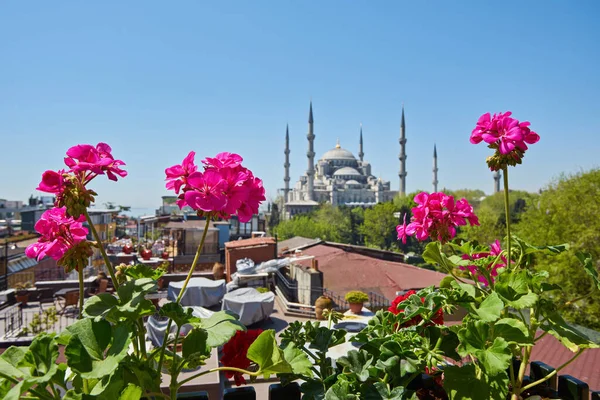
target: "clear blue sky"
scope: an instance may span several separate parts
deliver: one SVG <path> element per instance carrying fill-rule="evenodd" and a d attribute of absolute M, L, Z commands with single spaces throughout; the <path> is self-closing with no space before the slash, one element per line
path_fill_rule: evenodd
<path fill-rule="evenodd" d="M 374 174 L 392 182 L 392 189 L 398 190 L 398 138 L 402 102 L 406 109 L 408 190 L 431 189 L 433 143 L 438 143 L 440 187 L 493 190 L 492 176 L 483 163 L 490 150 L 469 144 L 469 135 L 480 113 L 512 110 L 516 118 L 529 121 L 542 138 L 525 157 L 524 164 L 509 171 L 513 188 L 536 191 L 562 172 L 570 173 L 598 166 L 600 124 L 600 2 L 596 1 L 289 1 L 240 1 L 220 2 L 180 1 L 24 2 L 14 0 L 0 3 L 0 198 L 25 200 L 34 193 L 43 170 L 61 168 L 64 151 L 73 144 L 107 142 L 127 165 L 129 176 L 116 184 L 99 178 L 92 185 L 100 194 L 99 203 L 106 201 L 137 207 L 157 207 L 164 190 L 164 168 L 180 162 L 192 148 L 201 158 L 225 151 L 241 153 L 247 166 L 263 179 L 271 199 L 283 185 L 283 147 L 286 122 L 290 125 L 292 183 L 306 170 L 308 103 L 313 98 L 317 157 L 334 146 L 338 136 L 343 147 L 358 153 L 359 123 L 364 123 L 365 158 L 372 163 Z"/>

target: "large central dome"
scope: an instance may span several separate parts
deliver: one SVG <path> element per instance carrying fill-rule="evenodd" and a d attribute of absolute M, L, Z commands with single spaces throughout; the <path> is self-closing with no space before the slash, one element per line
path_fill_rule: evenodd
<path fill-rule="evenodd" d="M 339 143 L 336 147 L 328 151 L 323 155 L 322 160 L 357 160 L 351 152 L 340 147 Z"/>

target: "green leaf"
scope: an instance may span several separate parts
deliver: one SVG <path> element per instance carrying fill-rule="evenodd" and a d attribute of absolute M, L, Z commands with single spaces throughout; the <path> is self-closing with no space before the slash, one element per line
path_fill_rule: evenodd
<path fill-rule="evenodd" d="M 10 346 L 0 357 L 0 373 L 9 376 L 16 378 L 21 378 L 25 376 L 25 375 L 29 376 L 29 374 L 26 370 L 26 368 L 20 370 L 20 367 L 24 361 L 26 352 L 23 348 L 14 346 Z"/>
<path fill-rule="evenodd" d="M 600 280 L 597 268 L 595 268 L 591 254 L 587 253 L 577 252 L 576 255 L 583 267 L 586 272 L 591 278 L 596 288 L 600 289 Z"/>
<path fill-rule="evenodd" d="M 208 332 L 207 345 L 210 347 L 217 347 L 222 345 L 229 341 L 230 338 L 234 336 L 237 331 L 245 331 L 246 327 L 239 321 L 237 315 L 229 311 L 220 311 L 215 313 L 208 318 L 204 319 L 199 319 L 195 318 L 189 321 L 193 326 L 202 328 Z"/>
<path fill-rule="evenodd" d="M 294 343 L 290 343 L 283 349 L 284 357 L 287 362 L 291 367 L 294 374 L 303 376 L 304 377 L 312 377 L 313 373 L 311 369 L 312 363 L 304 352 L 296 347 Z"/>
<path fill-rule="evenodd" d="M 529 270 L 524 270 L 516 273 L 511 271 L 504 274 L 499 275 L 498 281 L 495 286 L 495 289 L 505 302 L 507 306 L 517 309 L 529 308 L 535 305 L 539 297 L 529 289 L 529 284 L 535 285 L 536 278 L 530 275 Z"/>
<path fill-rule="evenodd" d="M 139 279 L 148 278 L 154 281 L 158 281 L 166 272 L 163 268 L 154 268 L 150 266 L 142 264 L 138 264 L 125 269 L 125 274 L 135 280 Z"/>
<path fill-rule="evenodd" d="M 161 316 L 170 318 L 177 326 L 182 326 L 191 322 L 196 319 L 192 314 L 193 309 L 189 308 L 184 309 L 179 303 L 174 302 L 170 302 L 162 306 L 159 311 L 159 315 Z"/>
<path fill-rule="evenodd" d="M 311 379 L 301 384 L 301 391 L 303 394 L 302 400 L 323 400 L 325 397 L 325 388 L 322 381 L 315 379 Z"/>
<path fill-rule="evenodd" d="M 93 318 L 96 317 L 105 317 L 114 307 L 118 305 L 119 301 L 116 297 L 111 294 L 107 293 L 104 293 L 93 296 L 86 301 L 84 305 L 83 312 L 84 316 Z"/>
<path fill-rule="evenodd" d="M 496 292 L 492 292 L 481 304 L 479 308 L 475 311 L 481 320 L 485 322 L 493 322 L 497 320 L 500 316 L 504 308 L 504 304 Z"/>
<path fill-rule="evenodd" d="M 210 355 L 211 348 L 207 346 L 207 342 L 208 334 L 206 330 L 199 328 L 195 328 L 190 332 L 189 332 L 183 341 L 182 350 L 182 354 L 185 359 L 197 353 L 207 356 Z"/>
<path fill-rule="evenodd" d="M 0 398 L 5 399 L 8 393 L 11 389 L 12 383 L 8 380 L 0 378 Z"/>
<path fill-rule="evenodd" d="M 440 250 L 440 245 L 436 242 L 431 242 L 427 244 L 422 256 L 425 261 L 430 264 L 442 266 L 446 265 L 445 264 L 445 260 Z"/>
<path fill-rule="evenodd" d="M 588 335 L 569 324 L 555 311 L 544 313 L 546 318 L 539 328 L 549 333 L 559 340 L 563 345 L 573 352 L 577 352 L 579 349 L 588 348 L 600 348 L 599 344 L 594 342 Z"/>
<path fill-rule="evenodd" d="M 62 400 L 82 400 L 82 393 L 80 393 L 73 389 L 69 389 L 62 398 Z"/>
<path fill-rule="evenodd" d="M 450 283 L 452 287 L 453 288 L 465 297 L 467 298 L 463 300 L 469 301 L 473 301 L 477 296 L 477 290 L 475 286 L 474 285 L 462 283 L 457 281 L 454 281 Z"/>
<path fill-rule="evenodd" d="M 118 397 L 125 384 L 123 376 L 123 368 L 119 368 L 110 375 L 105 376 L 97 380 L 93 379 L 88 379 L 88 385 L 95 380 L 96 382 L 90 392 L 90 395 L 95 396 L 97 400 L 113 400 Z"/>
<path fill-rule="evenodd" d="M 533 345 L 533 338 L 530 336 L 529 331 L 525 324 L 521 321 L 515 318 L 504 318 L 495 322 L 494 327 L 494 334 L 505 339 L 508 343 L 512 343 L 520 345 Z"/>
<path fill-rule="evenodd" d="M 320 326 L 315 329 L 311 339 L 311 343 L 309 348 L 316 349 L 321 352 L 326 352 L 329 348 L 345 342 L 346 331 L 342 330 L 338 330 L 330 329 Z"/>
<path fill-rule="evenodd" d="M 344 380 L 338 380 L 335 384 L 330 387 L 327 391 L 325 395 L 325 400 L 359 400 L 359 395 L 352 393 L 352 389 L 350 383 Z"/>
<path fill-rule="evenodd" d="M 121 400 L 138 400 L 140 399 L 142 394 L 142 390 L 140 387 L 130 383 L 123 391 L 119 397 L 118 399 Z"/>
<path fill-rule="evenodd" d="M 4 400 L 18 400 L 22 394 L 26 392 L 30 387 L 34 385 L 35 384 L 26 380 L 23 380 L 18 383 L 10 389 L 3 399 Z"/>
<path fill-rule="evenodd" d="M 369 369 L 373 363 L 373 356 L 369 355 L 366 351 L 360 351 L 352 350 L 348 352 L 347 356 L 340 357 L 336 362 L 344 368 L 344 373 L 350 372 L 356 374 L 359 381 L 364 382 L 369 378 Z"/>
<path fill-rule="evenodd" d="M 126 325 L 119 325 L 112 329 L 109 323 L 103 320 L 97 322 L 93 322 L 89 319 L 83 319 L 66 328 L 74 333 L 65 349 L 65 354 L 67 358 L 69 367 L 81 374 L 82 378 L 87 379 L 99 379 L 103 377 L 111 375 L 117 368 L 121 360 L 126 357 L 131 338 L 131 333 Z M 104 352 L 112 338 L 112 343 L 105 356 Z"/>
<path fill-rule="evenodd" d="M 450 400 L 469 400 L 492 399 L 506 399 L 508 394 L 509 381 L 508 376 L 505 371 L 494 376 L 487 375 L 481 371 L 477 371 L 476 366 L 472 364 L 468 364 L 461 367 L 455 366 L 449 366 L 444 369 L 444 388 L 448 394 Z"/>
<path fill-rule="evenodd" d="M 512 353 L 508 345 L 507 341 L 500 337 L 492 338 L 490 330 L 490 325 L 482 321 L 475 321 L 467 323 L 458 333 L 461 344 L 458 350 L 460 355 L 464 357 L 469 354 L 474 355 L 479 361 L 488 375 L 493 376 L 505 371 L 508 367 L 512 359 Z"/>
<path fill-rule="evenodd" d="M 440 282 L 439 287 L 442 288 L 450 289 L 452 287 L 451 284 L 451 283 L 455 281 L 455 279 L 453 276 L 449 275 L 446 275 Z"/>
<path fill-rule="evenodd" d="M 48 382 L 54 376 L 58 369 L 56 362 L 59 355 L 58 344 L 56 343 L 54 334 L 42 333 L 34 339 L 27 352 L 25 358 L 29 364 L 33 365 L 32 371 L 31 375 L 36 378 L 29 378 L 28 381 L 37 384 Z"/>
<path fill-rule="evenodd" d="M 388 385 L 382 382 L 378 382 L 373 385 L 369 386 L 364 394 L 364 400 L 399 400 L 406 399 L 407 397 L 406 389 L 400 385 L 389 390 Z"/>
<path fill-rule="evenodd" d="M 247 354 L 248 359 L 255 362 L 259 367 L 259 371 L 267 380 L 271 374 L 284 373 L 293 373 L 292 368 L 289 363 L 285 360 L 283 351 L 279 348 L 275 339 L 275 330 L 266 330 L 260 334 L 248 349 Z"/>

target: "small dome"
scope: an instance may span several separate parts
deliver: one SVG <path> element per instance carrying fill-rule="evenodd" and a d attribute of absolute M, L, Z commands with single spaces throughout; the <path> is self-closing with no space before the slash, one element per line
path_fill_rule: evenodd
<path fill-rule="evenodd" d="M 360 183 L 358 181 L 354 180 L 350 180 L 346 182 L 346 185 L 360 185 Z"/>
<path fill-rule="evenodd" d="M 340 147 L 336 147 L 336 148 L 330 150 L 325 153 L 322 158 L 324 160 L 357 160 L 351 152 Z"/>
<path fill-rule="evenodd" d="M 334 172 L 333 176 L 349 176 L 347 175 L 354 176 L 361 176 L 361 173 L 355 169 L 351 167 L 343 167 Z"/>

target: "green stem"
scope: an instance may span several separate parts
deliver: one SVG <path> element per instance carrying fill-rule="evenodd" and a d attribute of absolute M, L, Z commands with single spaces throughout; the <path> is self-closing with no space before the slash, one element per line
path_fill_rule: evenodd
<path fill-rule="evenodd" d="M 521 396 L 519 396 L 522 391 L 522 386 L 525 374 L 526 369 L 530 358 L 532 347 L 528 346 L 529 347 L 525 347 L 523 356 L 521 360 L 521 363 L 519 368 L 518 375 L 515 380 L 514 385 L 512 388 L 512 395 L 511 400 L 517 400 Z"/>
<path fill-rule="evenodd" d="M 593 291 L 587 294 L 574 299 L 569 301 L 565 303 L 565 306 L 567 306 L 584 299 L 592 295 L 593 293 Z"/>
<path fill-rule="evenodd" d="M 511 264 L 511 243 L 510 220 L 510 213 L 509 196 L 508 173 L 508 166 L 503 167 L 504 189 L 505 212 L 506 220 L 507 242 L 507 259 L 508 263 L 507 268 L 510 268 Z"/>
<path fill-rule="evenodd" d="M 242 369 L 231 367 L 217 367 L 200 373 L 192 376 L 181 381 L 176 385 L 179 387 L 183 386 L 186 383 L 194 379 L 212 372 L 223 371 L 229 371 L 238 372 L 243 374 L 247 374 L 251 376 L 259 376 L 263 373 L 259 371 L 253 372 Z"/>
<path fill-rule="evenodd" d="M 79 314 L 78 319 L 82 319 L 83 317 L 84 294 L 84 285 L 83 272 L 83 268 L 84 267 L 80 266 L 78 271 L 79 287 Z"/>
<path fill-rule="evenodd" d="M 111 277 L 114 288 L 118 289 L 119 285 L 112 265 L 106 253 L 102 242 L 92 222 L 87 209 L 84 212 L 86 219 L 93 236 L 96 241 L 105 263 Z"/>
<path fill-rule="evenodd" d="M 140 318 L 137 322 L 139 329 L 138 337 L 141 353 L 144 359 L 147 359 L 147 353 L 146 349 L 145 340 L 146 331 L 144 325 L 143 320 Z"/>
<path fill-rule="evenodd" d="M 183 286 L 180 291 L 178 296 L 175 303 L 180 303 L 181 298 L 183 295 L 191 278 L 200 257 L 211 220 L 211 216 L 209 215 L 206 220 L 206 222 L 201 240 L 196 252 L 192 265 Z M 164 354 L 166 346 L 166 339 L 171 328 L 173 320 L 169 319 L 160 353 L 160 356 L 158 365 L 158 369 L 159 373 L 162 369 L 162 365 L 164 360 Z"/>
<path fill-rule="evenodd" d="M 170 399 L 171 398 L 167 395 L 163 393 L 153 392 L 149 392 L 151 393 L 146 393 L 145 396 L 146 398 L 155 397 L 162 397 L 166 399 Z"/>
<path fill-rule="evenodd" d="M 537 342 L 538 341 L 545 336 L 548 332 L 547 331 L 543 331 L 545 332 L 541 334 L 541 335 L 534 339 L 534 342 Z"/>
<path fill-rule="evenodd" d="M 525 386 L 521 389 L 521 393 L 526 390 L 536 386 L 537 385 L 549 379 L 555 375 L 571 363 L 576 359 L 583 353 L 584 349 L 580 349 L 572 358 L 550 373 L 546 376 L 536 381 Z"/>

